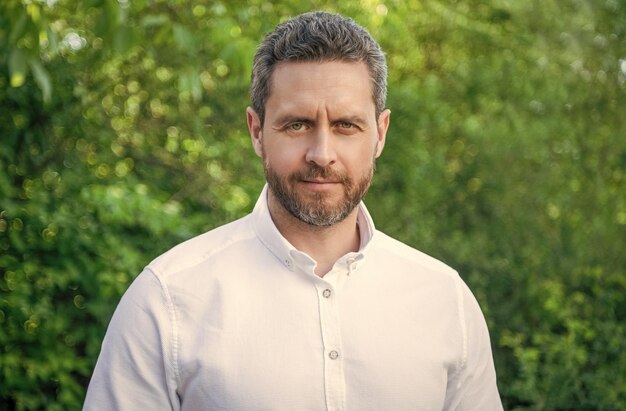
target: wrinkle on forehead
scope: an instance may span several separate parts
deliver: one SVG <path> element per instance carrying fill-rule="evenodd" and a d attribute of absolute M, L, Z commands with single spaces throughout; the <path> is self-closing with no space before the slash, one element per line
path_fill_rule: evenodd
<path fill-rule="evenodd" d="M 282 118 L 289 115 L 301 116 L 310 120 L 317 119 L 325 119 L 331 121 L 337 121 L 342 118 L 356 118 L 367 119 L 375 117 L 375 107 L 371 91 L 372 87 L 366 63 L 334 62 L 324 62 L 320 63 L 312 62 L 298 63 L 290 62 L 278 64 L 274 73 L 274 84 L 272 92 L 267 102 L 267 114 L 273 113 L 272 118 Z"/>

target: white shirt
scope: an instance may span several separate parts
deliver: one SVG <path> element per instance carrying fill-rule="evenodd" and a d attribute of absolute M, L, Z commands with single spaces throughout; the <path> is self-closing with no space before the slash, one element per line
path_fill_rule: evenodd
<path fill-rule="evenodd" d="M 84 410 L 284 410 L 288 411 L 441 410 L 501 410 L 487 327 L 476 300 L 456 272 L 444 264 L 375 230 L 366 206 L 359 204 L 360 251 L 344 255 L 322 279 L 314 274 L 315 261 L 292 246 L 275 228 L 267 207 L 265 188 L 251 215 L 187 241 L 152 261 L 125 293 L 111 321 L 86 397 Z"/>

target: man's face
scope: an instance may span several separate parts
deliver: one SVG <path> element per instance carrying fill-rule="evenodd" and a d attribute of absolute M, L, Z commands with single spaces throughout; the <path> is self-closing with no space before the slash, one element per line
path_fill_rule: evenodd
<path fill-rule="evenodd" d="M 385 110 L 377 120 L 371 90 L 371 80 L 365 63 L 327 62 L 313 62 L 299 63 L 280 63 L 273 72 L 271 94 L 266 104 L 265 119 L 262 128 L 255 112 L 248 108 L 248 122 L 255 150 L 263 159 L 265 173 L 271 194 L 277 199 L 280 205 L 298 219 L 312 225 L 327 226 L 340 222 L 351 213 L 367 192 L 373 173 L 375 160 L 382 151 L 389 120 L 389 111 Z"/>

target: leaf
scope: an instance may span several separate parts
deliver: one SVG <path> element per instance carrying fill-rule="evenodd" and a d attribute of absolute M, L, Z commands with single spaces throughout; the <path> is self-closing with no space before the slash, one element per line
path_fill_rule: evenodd
<path fill-rule="evenodd" d="M 114 46 L 116 51 L 121 54 L 128 52 L 133 45 L 134 41 L 134 33 L 131 27 L 126 26 L 122 26 L 117 29 L 114 38 Z"/>
<path fill-rule="evenodd" d="M 35 58 L 30 58 L 30 66 L 34 76 L 35 80 L 42 92 L 43 96 L 43 100 L 46 105 L 50 102 L 52 94 L 52 86 L 51 82 L 50 77 L 47 71 L 43 66 L 40 61 Z"/>
<path fill-rule="evenodd" d="M 27 16 L 23 9 L 20 9 L 20 13 L 16 23 L 12 28 L 9 38 L 9 43 L 14 44 L 21 38 L 23 37 L 26 31 Z"/>
<path fill-rule="evenodd" d="M 169 22 L 169 18 L 170 17 L 165 14 L 151 14 L 144 16 L 141 21 L 141 25 L 144 27 L 156 26 L 160 26 Z"/>
<path fill-rule="evenodd" d="M 58 38 L 56 33 L 49 27 L 47 28 L 48 48 L 53 54 L 54 54 L 58 53 L 59 49 L 58 44 Z"/>
<path fill-rule="evenodd" d="M 39 24 L 41 19 L 41 10 L 39 5 L 35 4 L 28 4 L 26 7 L 27 13 L 35 24 Z"/>
<path fill-rule="evenodd" d="M 25 82 L 26 77 L 28 70 L 27 62 L 25 53 L 20 49 L 14 49 L 11 53 L 9 60 L 10 83 L 12 87 L 21 87 Z"/>
<path fill-rule="evenodd" d="M 190 31 L 181 24 L 176 23 L 172 25 L 172 26 L 175 43 L 179 50 L 183 51 L 192 52 L 194 49 L 194 37 Z"/>
<path fill-rule="evenodd" d="M 202 96 L 202 84 L 196 70 L 192 67 L 187 68 L 187 69 L 180 73 L 178 86 L 180 92 L 187 92 L 192 96 L 193 101 L 197 102 L 201 100 Z"/>

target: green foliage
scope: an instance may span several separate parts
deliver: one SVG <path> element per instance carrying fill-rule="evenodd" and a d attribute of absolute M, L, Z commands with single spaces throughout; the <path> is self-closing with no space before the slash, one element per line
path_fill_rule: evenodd
<path fill-rule="evenodd" d="M 352 16 L 379 39 L 389 58 L 392 125 L 371 192 L 369 206 L 380 229 L 457 267 L 478 297 L 489 321 L 505 410 L 626 409 L 626 266 L 626 127 L 622 113 L 626 104 L 626 7 L 618 1 L 550 0 L 541 2 L 475 1 L 336 2 L 332 1 L 270 3 L 261 0 L 239 3 L 179 0 L 135 1 L 96 0 L 84 1 L 16 1 L 0 2 L 0 409 L 79 409 L 107 324 L 123 291 L 148 261 L 180 241 L 242 215 L 250 209 L 263 183 L 261 165 L 248 144 L 244 113 L 252 56 L 260 38 L 283 18 L 311 9 L 324 9 Z"/>

